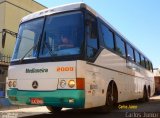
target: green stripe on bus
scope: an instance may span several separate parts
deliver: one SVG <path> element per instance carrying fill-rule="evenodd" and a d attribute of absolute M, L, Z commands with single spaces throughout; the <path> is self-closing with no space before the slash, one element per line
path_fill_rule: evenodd
<path fill-rule="evenodd" d="M 32 98 L 39 98 L 43 99 L 44 103 L 43 105 L 46 106 L 64 107 L 71 108 L 84 108 L 85 100 L 85 94 L 84 90 L 62 90 L 46 91 L 24 91 L 15 89 L 11 89 L 7 91 L 8 95 L 8 97 L 11 103 L 16 104 L 26 104 L 31 105 L 30 100 Z M 74 102 L 70 102 L 69 104 L 69 100 L 74 100 Z"/>

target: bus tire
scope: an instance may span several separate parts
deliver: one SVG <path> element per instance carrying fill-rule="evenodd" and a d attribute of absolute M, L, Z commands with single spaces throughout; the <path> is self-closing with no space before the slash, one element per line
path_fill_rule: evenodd
<path fill-rule="evenodd" d="M 102 111 L 105 112 L 111 112 L 115 104 L 117 104 L 118 100 L 118 91 L 115 83 L 113 82 L 111 82 L 108 86 L 106 97 L 106 102 L 105 106 L 104 106 Z"/>
<path fill-rule="evenodd" d="M 145 85 L 143 92 L 143 95 L 142 102 L 148 102 L 149 100 L 149 92 L 147 88 L 146 87 Z"/>
<path fill-rule="evenodd" d="M 63 107 L 56 107 L 50 106 L 46 106 L 48 110 L 52 113 L 56 113 L 61 112 L 62 108 Z"/>
<path fill-rule="evenodd" d="M 149 99 L 151 96 L 151 90 L 149 85 L 148 87 L 148 91 Z"/>

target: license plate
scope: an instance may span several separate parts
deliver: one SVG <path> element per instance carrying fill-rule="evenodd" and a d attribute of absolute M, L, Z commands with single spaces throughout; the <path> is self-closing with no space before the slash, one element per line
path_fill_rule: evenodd
<path fill-rule="evenodd" d="M 30 100 L 31 104 L 40 105 L 42 105 L 44 103 L 43 100 L 44 99 L 38 98 L 31 98 Z"/>

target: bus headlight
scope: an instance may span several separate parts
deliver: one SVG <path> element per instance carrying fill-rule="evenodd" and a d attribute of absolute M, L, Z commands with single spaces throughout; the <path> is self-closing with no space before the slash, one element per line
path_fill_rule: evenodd
<path fill-rule="evenodd" d="M 9 81 L 8 84 L 9 87 L 12 87 L 12 83 L 13 85 L 12 81 Z"/>
<path fill-rule="evenodd" d="M 68 85 L 70 88 L 73 88 L 76 84 L 74 80 L 69 80 Z"/>
<path fill-rule="evenodd" d="M 17 84 L 17 80 L 8 80 L 8 82 L 7 83 L 9 88 L 16 88 Z"/>
<path fill-rule="evenodd" d="M 13 87 L 16 87 L 17 83 L 16 81 L 13 81 Z"/>
<path fill-rule="evenodd" d="M 66 86 L 66 81 L 65 80 L 61 80 L 60 83 L 60 87 L 65 88 Z"/>

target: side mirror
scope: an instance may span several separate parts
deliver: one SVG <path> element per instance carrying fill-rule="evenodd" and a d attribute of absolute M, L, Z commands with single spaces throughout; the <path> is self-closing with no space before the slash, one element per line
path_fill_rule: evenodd
<path fill-rule="evenodd" d="M 5 46 L 6 34 L 5 29 L 3 29 L 2 32 L 2 48 L 6 47 Z"/>

